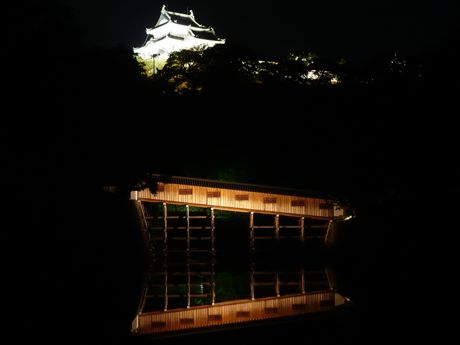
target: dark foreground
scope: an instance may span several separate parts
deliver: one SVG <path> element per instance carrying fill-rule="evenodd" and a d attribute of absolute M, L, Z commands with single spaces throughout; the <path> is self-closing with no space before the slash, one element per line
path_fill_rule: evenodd
<path fill-rule="evenodd" d="M 244 342 L 267 344 L 299 341 L 315 344 L 349 344 L 364 343 L 420 340 L 427 336 L 442 337 L 430 323 L 438 298 L 430 294 L 425 278 L 433 276 L 427 263 L 416 256 L 417 248 L 407 247 L 418 242 L 396 241 L 389 234 L 397 234 L 402 224 L 386 222 L 364 215 L 342 230 L 345 234 L 341 244 L 335 251 L 323 253 L 315 259 L 333 264 L 337 273 L 337 291 L 353 300 L 353 304 L 325 314 L 284 320 L 278 323 L 260 324 L 249 327 L 225 329 L 219 332 L 207 332 L 162 339 L 132 338 L 130 334 L 131 321 L 134 317 L 148 257 L 143 250 L 142 240 L 131 221 L 126 200 L 101 193 L 98 197 L 85 203 L 71 202 L 56 207 L 59 212 L 51 214 L 60 216 L 52 221 L 62 224 L 62 231 L 49 235 L 50 242 L 36 241 L 41 246 L 27 248 L 37 259 L 24 262 L 31 270 L 22 272 L 25 284 L 20 289 L 23 299 L 17 304 L 20 308 L 15 315 L 12 335 L 18 341 L 41 338 L 72 344 L 131 344 L 138 343 L 173 344 L 193 341 L 206 344 Z M 299 253 L 310 260 L 316 257 L 306 253 Z"/>

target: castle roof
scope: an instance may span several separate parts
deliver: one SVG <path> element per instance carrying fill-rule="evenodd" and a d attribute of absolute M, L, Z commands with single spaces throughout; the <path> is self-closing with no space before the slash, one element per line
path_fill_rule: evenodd
<path fill-rule="evenodd" d="M 204 26 L 200 24 L 195 20 L 193 12 L 191 9 L 189 14 L 187 14 L 176 12 L 168 11 L 164 4 L 161 13 L 160 19 L 157 24 L 156 27 L 163 25 L 168 22 L 172 22 L 176 24 L 186 26 L 198 28 L 204 28 Z"/>
<path fill-rule="evenodd" d="M 201 27 L 193 18 L 187 15 L 180 15 L 176 14 L 168 13 L 170 17 L 170 20 L 175 23 L 181 25 L 195 27 Z"/>
<path fill-rule="evenodd" d="M 217 38 L 214 29 L 200 24 L 196 21 L 192 11 L 188 14 L 169 11 L 163 6 L 160 16 L 154 28 L 146 30 L 147 35 L 147 39 L 143 46 L 139 48 L 134 48 L 134 52 L 145 59 L 149 59 L 155 56 L 169 54 L 172 52 L 187 49 L 191 49 L 199 47 L 209 48 L 219 44 L 225 44 L 225 40 Z"/>
<path fill-rule="evenodd" d="M 214 41 L 219 40 L 212 29 L 208 30 L 193 30 L 193 27 L 192 30 L 191 30 L 194 36 L 197 38 Z"/>

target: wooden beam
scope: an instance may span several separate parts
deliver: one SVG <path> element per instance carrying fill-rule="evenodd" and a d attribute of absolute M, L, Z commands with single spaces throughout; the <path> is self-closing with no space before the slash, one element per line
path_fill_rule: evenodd
<path fill-rule="evenodd" d="M 190 236 L 191 237 L 175 237 L 168 239 L 171 241 L 184 241 L 191 240 L 189 241 L 196 240 L 211 240 L 211 237 L 207 236 L 198 236 L 194 237 Z M 187 249 L 190 250 L 190 249 L 191 248 Z"/>
<path fill-rule="evenodd" d="M 168 219 L 175 219 L 173 220 L 181 219 L 185 219 L 186 217 L 187 216 L 182 216 L 178 215 L 180 216 L 168 216 Z M 207 216 L 189 216 L 189 219 L 206 219 L 209 217 Z M 161 216 L 157 217 L 145 217 L 148 219 L 163 219 L 163 217 Z"/>
<path fill-rule="evenodd" d="M 189 230 L 211 230 L 211 227 L 209 226 L 188 226 Z M 175 227 L 170 226 L 169 225 L 168 230 L 187 230 L 187 226 L 173 226 Z M 154 230 L 157 229 L 164 229 L 164 227 L 152 227 L 150 228 Z"/>
<path fill-rule="evenodd" d="M 249 224 L 250 230 L 250 248 L 251 250 L 255 250 L 255 245 L 254 228 L 254 212 L 250 212 L 250 226 Z"/>

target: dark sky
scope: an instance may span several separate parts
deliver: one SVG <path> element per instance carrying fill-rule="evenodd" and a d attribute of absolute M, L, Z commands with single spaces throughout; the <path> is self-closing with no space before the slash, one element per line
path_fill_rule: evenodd
<path fill-rule="evenodd" d="M 424 0 L 420 1 L 372 0 L 272 1 L 253 0 L 249 1 L 149 0 L 59 0 L 69 4 L 73 7 L 80 25 L 85 29 L 87 40 L 94 44 L 136 46 L 141 45 L 145 38 L 145 27 L 151 27 L 157 21 L 162 4 L 167 3 L 170 10 L 183 11 L 192 8 L 198 21 L 214 27 L 218 35 L 232 42 L 242 43 L 260 52 L 275 53 L 285 53 L 289 51 L 303 50 L 342 56 L 371 56 L 378 53 L 396 51 L 412 54 L 417 54 L 424 50 L 437 48 L 441 45 L 454 41 L 458 17 L 458 12 L 453 0 Z"/>

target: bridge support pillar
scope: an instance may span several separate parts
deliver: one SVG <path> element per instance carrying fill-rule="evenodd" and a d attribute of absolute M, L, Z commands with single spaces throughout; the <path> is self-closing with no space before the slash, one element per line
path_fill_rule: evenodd
<path fill-rule="evenodd" d="M 306 293 L 305 288 L 305 270 L 303 269 L 301 269 L 300 285 L 300 289 L 302 294 L 305 294 Z"/>
<path fill-rule="evenodd" d="M 189 309 L 191 305 L 191 276 L 190 267 L 190 263 L 187 263 L 187 309 Z"/>
<path fill-rule="evenodd" d="M 328 224 L 326 233 L 324 241 L 325 241 L 325 245 L 329 247 L 332 246 L 336 236 L 337 226 L 336 222 L 334 220 L 330 220 Z"/>
<path fill-rule="evenodd" d="M 139 330 L 139 314 L 137 314 L 135 318 L 132 322 L 131 331 L 135 333 L 137 333 Z"/>
<path fill-rule="evenodd" d="M 277 215 L 275 217 L 275 238 L 278 243 L 279 243 L 280 239 L 280 217 L 281 216 Z"/>
<path fill-rule="evenodd" d="M 211 208 L 211 251 L 212 255 L 215 255 L 215 219 L 214 208 Z"/>
<path fill-rule="evenodd" d="M 211 268 L 211 303 L 213 307 L 215 304 L 216 291 L 215 290 L 216 286 L 215 277 L 215 262 L 213 258 Z"/>
<path fill-rule="evenodd" d="M 188 257 L 190 254 L 190 209 L 189 205 L 186 205 L 186 233 L 187 231 L 186 238 L 186 253 Z"/>
<path fill-rule="evenodd" d="M 332 292 L 334 289 L 334 285 L 332 281 L 330 276 L 329 271 L 326 266 L 325 271 L 325 272 L 327 279 L 329 288 Z"/>
<path fill-rule="evenodd" d="M 164 310 L 165 312 L 168 311 L 168 267 L 166 263 L 164 265 Z"/>
<path fill-rule="evenodd" d="M 167 255 L 168 243 L 168 223 L 167 216 L 168 218 L 167 204 L 165 203 L 163 203 L 163 218 L 164 236 L 164 254 Z"/>
<path fill-rule="evenodd" d="M 275 292 L 277 297 L 280 297 L 280 275 L 278 270 L 276 273 L 275 290 Z"/>
<path fill-rule="evenodd" d="M 300 233 L 300 239 L 301 243 L 304 243 L 305 239 L 305 218 L 303 217 L 301 217 L 299 221 Z"/>
<path fill-rule="evenodd" d="M 254 301 L 255 299 L 255 288 L 254 271 L 254 263 L 253 261 L 250 265 L 250 286 L 251 300 Z"/>
<path fill-rule="evenodd" d="M 250 230 L 250 248 L 253 252 L 255 249 L 255 243 L 254 226 L 254 212 L 250 212 L 250 222 L 249 226 Z"/>

